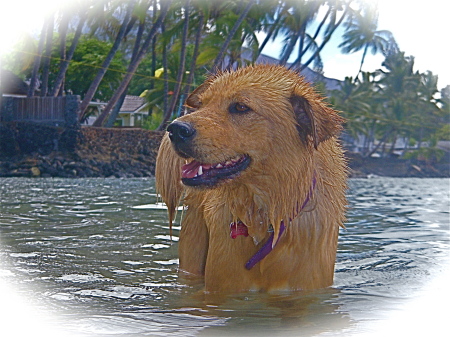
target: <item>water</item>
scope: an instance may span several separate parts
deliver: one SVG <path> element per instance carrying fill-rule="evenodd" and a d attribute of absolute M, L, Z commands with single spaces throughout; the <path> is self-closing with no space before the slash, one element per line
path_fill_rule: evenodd
<path fill-rule="evenodd" d="M 250 293 L 226 296 L 205 295 L 198 280 L 181 280 L 177 274 L 177 241 L 180 228 L 176 223 L 170 238 L 165 209 L 158 201 L 153 179 L 36 179 L 2 178 L 0 182 L 0 280 L 2 295 L 0 306 L 0 329 L 11 329 L 15 336 L 42 334 L 60 336 L 64 333 L 73 336 L 294 336 L 353 336 L 374 333 L 384 329 L 406 331 L 416 332 L 422 327 L 434 336 L 439 335 L 438 324 L 447 325 L 438 303 L 448 305 L 448 293 L 445 278 L 449 255 L 450 192 L 448 179 L 354 179 L 350 181 L 348 222 L 340 237 L 334 287 L 307 293 L 286 293 L 274 294 Z"/>

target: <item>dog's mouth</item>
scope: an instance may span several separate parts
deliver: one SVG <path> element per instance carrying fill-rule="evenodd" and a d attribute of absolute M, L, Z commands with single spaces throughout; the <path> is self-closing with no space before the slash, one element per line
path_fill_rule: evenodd
<path fill-rule="evenodd" d="M 182 166 L 182 183 L 188 186 L 213 186 L 222 181 L 232 179 L 236 177 L 244 170 L 248 167 L 251 161 L 250 157 L 246 155 L 242 155 L 223 162 L 214 164 L 203 164 L 195 160 Z"/>

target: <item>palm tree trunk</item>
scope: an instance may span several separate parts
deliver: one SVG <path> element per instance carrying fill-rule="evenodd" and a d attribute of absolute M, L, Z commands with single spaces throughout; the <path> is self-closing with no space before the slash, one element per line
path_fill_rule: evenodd
<path fill-rule="evenodd" d="M 133 62 L 130 62 L 127 72 L 124 77 L 121 83 L 112 96 L 105 108 L 96 120 L 92 126 L 101 127 L 104 121 L 111 110 L 115 105 L 133 77 L 134 73 L 144 57 L 151 45 L 153 38 L 164 21 L 172 1 L 170 0 L 166 0 L 161 3 L 160 15 L 152 27 L 139 52 L 136 58 Z"/>
<path fill-rule="evenodd" d="M 324 39 L 319 47 L 313 55 L 308 59 L 306 63 L 305 63 L 301 66 L 300 71 L 308 67 L 311 62 L 318 56 L 324 47 L 328 42 L 329 41 L 336 30 L 341 24 L 348 14 L 350 9 L 350 5 L 352 1 L 348 2 L 344 11 L 344 12 L 337 23 L 333 25 L 326 37 Z"/>
<path fill-rule="evenodd" d="M 68 12 L 64 12 L 62 17 L 60 26 L 59 27 L 59 39 L 60 43 L 59 47 L 60 61 L 60 68 L 66 58 L 67 50 L 67 33 L 69 24 L 70 16 Z M 49 92 L 49 96 L 53 96 L 54 89 L 53 89 Z M 62 90 L 58 90 L 57 96 L 58 95 L 62 95 Z M 62 83 L 64 82 L 63 80 Z"/>
<path fill-rule="evenodd" d="M 392 128 L 386 132 L 382 138 L 372 151 L 369 152 L 366 157 L 369 157 L 373 155 L 380 147 L 382 145 L 384 146 L 385 143 L 390 134 L 395 130 Z"/>
<path fill-rule="evenodd" d="M 223 59 L 231 41 L 242 23 L 248 14 L 255 1 L 256 0 L 249 0 L 246 7 L 245 8 L 240 15 L 238 19 L 231 30 L 221 48 L 214 62 L 212 67 L 213 71 L 214 71 L 218 70 L 223 60 Z"/>
<path fill-rule="evenodd" d="M 43 63 L 42 80 L 41 90 L 40 95 L 42 97 L 46 97 L 48 90 L 48 84 L 50 65 L 52 49 L 54 21 L 54 14 L 51 14 L 48 19 L 46 37 L 46 43 Z"/>
<path fill-rule="evenodd" d="M 119 114 L 121 108 L 124 102 L 127 95 L 128 87 L 127 87 L 122 94 L 111 113 L 106 123 L 105 122 L 105 127 L 109 128 L 113 127 L 114 123 L 116 120 Z"/>
<path fill-rule="evenodd" d="M 289 42 L 289 43 L 283 53 L 283 55 L 280 60 L 279 63 L 279 65 L 285 66 L 289 58 L 293 51 L 299 37 L 299 31 L 292 36 Z"/>
<path fill-rule="evenodd" d="M 169 90 L 169 86 L 168 63 L 167 44 L 163 44 L 162 56 L 163 76 L 163 109 L 162 107 L 163 115 L 168 110 L 168 106 L 169 98 L 168 100 Z M 163 24 L 161 29 L 162 33 L 163 35 L 165 31 L 165 24 Z"/>
<path fill-rule="evenodd" d="M 156 46 L 156 40 L 157 42 L 156 35 L 153 39 L 152 44 L 151 51 L 152 49 L 151 56 L 151 60 L 152 58 L 151 65 L 151 70 L 152 78 L 150 82 L 149 87 L 150 90 L 154 89 L 155 85 L 155 80 L 154 78 L 156 70 L 157 65 Z"/>
<path fill-rule="evenodd" d="M 128 85 L 127 87 L 122 94 L 111 113 L 105 125 L 105 127 L 112 127 L 119 114 L 121 108 L 126 97 L 128 89 Z M 145 26 L 145 20 L 144 20 L 139 23 L 138 31 L 136 37 L 135 43 L 133 49 L 131 59 L 131 63 L 135 60 L 137 56 L 139 51 L 139 47 L 141 42 Z"/>
<path fill-rule="evenodd" d="M 172 97 L 171 103 L 168 109 L 164 113 L 163 119 L 157 130 L 161 131 L 161 130 L 165 129 L 165 124 L 170 120 L 172 113 L 175 109 L 178 102 L 179 97 L 182 85 L 182 81 L 184 76 L 185 70 L 186 47 L 187 43 L 189 23 L 190 11 L 190 0 L 186 0 L 185 7 L 185 17 L 182 36 L 180 56 L 180 63 L 174 90 Z"/>
<path fill-rule="evenodd" d="M 259 47 L 258 52 L 258 54 L 255 59 L 261 54 L 267 43 L 268 43 L 276 29 L 278 28 L 281 18 L 282 20 L 282 16 L 281 14 L 286 4 L 282 2 L 280 10 L 279 9 L 277 17 L 275 20 L 272 24 L 270 29 L 263 42 Z"/>
<path fill-rule="evenodd" d="M 199 19 L 197 27 L 198 27 L 196 34 L 193 53 L 191 64 L 189 70 L 189 74 L 185 88 L 184 93 L 186 97 L 189 93 L 191 89 L 192 84 L 194 80 L 195 69 L 196 67 L 196 62 L 199 52 L 199 48 L 201 40 L 203 29 L 204 19 L 204 15 L 205 14 L 201 13 L 199 15 Z M 184 112 L 182 112 L 183 116 Z"/>
<path fill-rule="evenodd" d="M 87 9 L 80 17 L 70 48 L 65 58 L 61 60 L 58 73 L 54 83 L 53 89 L 50 95 L 56 97 L 60 92 L 64 82 L 65 76 L 69 66 L 69 64 L 72 59 L 77 45 L 82 32 L 82 29 L 87 19 Z"/>
<path fill-rule="evenodd" d="M 301 60 L 303 56 L 311 47 L 316 40 L 322 28 L 331 12 L 331 8 L 329 8 L 326 14 L 319 25 L 314 35 L 311 40 L 306 46 L 304 49 L 303 46 L 299 49 L 299 54 L 297 58 L 292 64 L 289 69 L 291 69 L 295 67 L 301 67 Z"/>
<path fill-rule="evenodd" d="M 133 9 L 135 5 L 136 0 L 131 0 L 128 6 L 126 14 L 119 31 L 113 44 L 100 69 L 97 74 L 86 93 L 80 105 L 79 110 L 79 119 L 82 120 L 87 109 L 98 88 L 112 60 L 117 52 L 124 37 L 130 20 Z"/>
<path fill-rule="evenodd" d="M 391 155 L 393 154 L 395 150 L 395 146 L 398 138 L 398 132 L 395 132 L 390 150 L 389 149 L 389 154 Z"/>
<path fill-rule="evenodd" d="M 355 84 L 357 80 L 360 73 L 361 73 L 362 69 L 362 67 L 364 63 L 368 48 L 368 45 L 366 45 L 364 49 L 363 54 L 360 65 L 359 70 L 356 76 L 355 77 Z"/>
<path fill-rule="evenodd" d="M 27 95 L 27 97 L 31 97 L 34 96 L 35 91 L 37 83 L 37 79 L 40 66 L 41 58 L 42 53 L 43 53 L 45 37 L 46 30 L 48 22 L 46 21 L 45 21 L 42 28 L 40 39 L 39 41 L 37 54 L 34 60 L 33 68 L 29 87 Z"/>

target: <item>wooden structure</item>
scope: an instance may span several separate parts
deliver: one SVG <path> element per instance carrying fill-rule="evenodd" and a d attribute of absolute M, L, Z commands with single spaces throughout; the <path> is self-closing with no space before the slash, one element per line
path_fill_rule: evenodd
<path fill-rule="evenodd" d="M 8 96 L 3 96 L 0 114 L 0 122 L 26 122 L 41 123 L 54 126 L 67 127 L 75 126 L 78 122 L 78 110 L 80 97 L 75 95 L 69 95 L 60 97 L 30 97 Z"/>

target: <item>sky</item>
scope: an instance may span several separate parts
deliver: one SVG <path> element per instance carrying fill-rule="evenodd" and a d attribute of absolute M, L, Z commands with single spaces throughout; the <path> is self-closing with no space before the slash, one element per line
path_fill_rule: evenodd
<path fill-rule="evenodd" d="M 438 75 L 438 87 L 442 88 L 450 84 L 450 2 L 446 0 L 425 0 L 421 1 L 413 0 L 378 0 L 379 18 L 378 29 L 383 30 L 391 30 L 400 48 L 407 56 L 415 56 L 415 70 L 422 72 L 429 70 Z M 352 55 L 355 59 L 350 60 L 348 55 L 336 55 L 325 61 L 325 72 L 334 77 L 341 79 L 345 72 L 349 70 L 352 75 L 357 73 L 362 53 Z M 380 68 L 384 58 L 381 54 L 373 56 L 369 52 L 367 63 L 362 70 L 371 71 Z"/>
<path fill-rule="evenodd" d="M 388 30 L 392 32 L 398 44 L 401 51 L 405 52 L 405 56 L 415 56 L 415 71 L 425 72 L 429 70 L 438 76 L 438 88 L 441 89 L 450 83 L 450 1 L 436 0 L 378 0 L 379 15 L 378 30 Z M 347 76 L 355 77 L 358 72 L 362 56 L 362 51 L 352 54 L 342 54 L 338 46 L 342 40 L 336 34 L 323 49 L 322 58 L 324 66 L 324 75 L 328 77 L 342 80 Z M 369 51 L 364 62 L 363 71 L 372 71 L 382 68 L 383 54 L 372 55 Z M 267 46 L 263 53 L 277 58 L 282 47 L 280 41 Z"/>
<path fill-rule="evenodd" d="M 404 51 L 406 55 L 415 57 L 415 70 L 422 72 L 429 70 L 439 76 L 438 87 L 440 89 L 450 84 L 450 21 L 449 17 L 450 2 L 445 0 L 378 0 L 379 13 L 379 22 L 378 29 L 391 31 L 399 44 L 400 50 Z M 8 51 L 19 37 L 21 32 L 39 31 L 42 24 L 45 13 L 62 0 L 13 0 L 11 1 L 2 1 L 0 8 L 0 53 Z M 324 72 L 325 76 L 342 80 L 347 76 L 355 76 L 359 68 L 362 52 L 348 55 L 341 53 L 337 47 L 340 42 L 338 38 L 324 48 L 323 53 Z M 363 71 L 373 71 L 380 68 L 384 57 L 380 54 L 374 56 L 369 53 L 366 58 Z M 264 53 L 277 57 L 281 46 L 279 42 L 266 47 Z"/>

